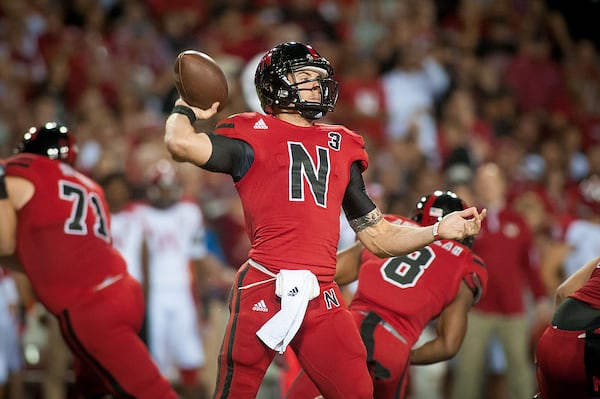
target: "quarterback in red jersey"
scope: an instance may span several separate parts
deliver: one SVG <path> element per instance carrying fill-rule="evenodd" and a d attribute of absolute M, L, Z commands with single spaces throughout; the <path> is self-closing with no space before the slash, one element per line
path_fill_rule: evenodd
<path fill-rule="evenodd" d="M 109 214 L 103 191 L 99 185 L 73 168 L 76 152 L 73 136 L 66 126 L 50 122 L 39 128 L 30 128 L 17 148 L 17 154 L 0 163 L 0 255 L 19 264 L 30 280 L 34 291 L 42 304 L 58 318 L 63 336 L 79 362 L 77 382 L 83 396 L 89 397 L 107 393 L 119 398 L 149 398 L 164 399 L 177 397 L 167 381 L 161 377 L 146 348 L 137 335 L 143 318 L 144 302 L 141 286 L 127 273 L 125 262 L 111 244 Z"/>
<path fill-rule="evenodd" d="M 536 353 L 537 363 L 537 378 L 541 399 L 557 399 L 568 398 L 577 399 L 600 398 L 600 256 L 589 261 L 560 285 L 556 292 L 556 309 L 551 323 L 539 340 Z"/>
<path fill-rule="evenodd" d="M 432 242 L 437 235 L 450 239 L 461 239 L 477 233 L 485 215 L 472 208 L 448 216 L 434 227 L 401 226 L 388 223 L 366 193 L 362 173 L 369 165 L 362 137 L 341 126 L 321 124 L 314 122 L 334 109 L 337 99 L 337 86 L 330 63 L 309 45 L 295 42 L 278 44 L 267 52 L 258 65 L 255 76 L 255 85 L 265 114 L 253 112 L 235 115 L 218 123 L 214 133 L 195 132 L 193 124 L 197 119 L 206 120 L 216 114 L 218 103 L 206 110 L 192 107 L 179 98 L 166 122 L 165 145 L 175 161 L 189 162 L 208 170 L 231 175 L 244 208 L 247 232 L 251 241 L 249 259 L 238 271 L 230 299 L 231 312 L 221 351 L 215 398 L 254 398 L 266 369 L 277 352 L 283 353 L 289 345 L 294 350 L 302 367 L 327 398 L 359 399 L 372 397 L 373 388 L 366 364 L 366 353 L 358 331 L 333 279 L 340 226 L 339 212 L 342 207 L 362 243 L 375 254 L 387 257 L 405 254 Z"/>
<path fill-rule="evenodd" d="M 481 259 L 470 250 L 472 239 L 459 241 L 439 240 L 407 255 L 381 259 L 365 249 L 360 242 L 339 253 L 335 279 L 341 286 L 358 279 L 358 287 L 350 305 L 350 310 L 359 329 L 368 354 L 367 358 L 374 380 L 374 399 L 404 398 L 406 394 L 409 364 L 429 364 L 449 359 L 455 355 L 461 345 L 467 326 L 467 311 L 483 296 L 487 282 L 487 272 Z M 401 216 L 384 215 L 391 223 L 406 226 L 428 226 L 440 221 L 445 214 L 464 209 L 464 202 L 452 192 L 437 191 L 420 199 L 412 220 Z M 288 395 L 289 399 L 313 398 L 319 395 L 305 375 L 301 372 Z M 411 350 L 425 327 L 433 318 L 437 318 L 437 338 Z"/>

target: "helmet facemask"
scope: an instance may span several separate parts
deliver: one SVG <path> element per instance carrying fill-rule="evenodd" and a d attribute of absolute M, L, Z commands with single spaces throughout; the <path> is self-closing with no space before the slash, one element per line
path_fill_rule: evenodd
<path fill-rule="evenodd" d="M 329 62 L 309 46 L 293 42 L 277 46 L 264 56 L 256 72 L 255 81 L 257 92 L 264 110 L 268 113 L 274 113 L 278 110 L 295 110 L 306 119 L 313 120 L 321 118 L 334 109 L 338 98 L 338 82 L 332 79 L 333 70 Z M 302 100 L 298 85 L 317 81 L 320 89 L 320 102 Z M 294 72 L 305 69 L 318 72 L 320 76 L 315 79 L 299 82 L 295 81 Z"/>
<path fill-rule="evenodd" d="M 291 76 L 292 80 L 291 82 L 286 77 L 285 82 L 289 85 L 292 95 L 293 101 L 284 109 L 295 109 L 305 118 L 311 120 L 322 118 L 328 112 L 333 110 L 337 101 L 338 91 L 338 83 L 334 80 L 328 77 L 327 71 L 321 68 L 309 66 L 298 68 L 289 72 L 287 76 Z M 303 100 L 301 95 L 299 86 L 307 84 L 313 82 L 318 82 L 320 93 L 320 101 L 318 102 Z M 294 72 L 305 69 L 309 69 L 317 72 L 321 75 L 317 78 L 296 82 Z"/>

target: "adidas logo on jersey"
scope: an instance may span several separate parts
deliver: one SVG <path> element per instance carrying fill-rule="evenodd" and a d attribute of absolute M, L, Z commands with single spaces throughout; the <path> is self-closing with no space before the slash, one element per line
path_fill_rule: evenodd
<path fill-rule="evenodd" d="M 268 129 L 268 127 L 267 125 L 261 117 L 254 125 L 253 128 L 257 130 L 264 130 Z"/>
<path fill-rule="evenodd" d="M 295 287 L 289 291 L 287 295 L 290 296 L 295 296 L 297 295 L 299 291 L 297 287 Z"/>
<path fill-rule="evenodd" d="M 264 300 L 260 300 L 260 301 L 254 304 L 252 308 L 253 311 L 263 312 L 267 312 L 269 311 Z"/>

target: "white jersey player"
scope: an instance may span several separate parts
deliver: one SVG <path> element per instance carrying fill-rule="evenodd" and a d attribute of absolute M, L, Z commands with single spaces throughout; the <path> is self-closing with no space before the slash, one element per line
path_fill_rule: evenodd
<path fill-rule="evenodd" d="M 127 263 L 127 269 L 132 276 L 141 283 L 143 283 L 143 277 L 142 258 L 144 241 L 142 224 L 138 213 L 136 204 L 131 204 L 118 213 L 111 214 L 111 232 L 113 239 L 113 246 L 118 249 L 125 259 Z"/>
<path fill-rule="evenodd" d="M 581 265 L 586 263 L 590 259 L 600 254 L 600 224 L 590 221 L 582 219 L 575 219 L 566 226 L 564 233 L 564 241 L 574 249 L 566 257 L 563 264 L 564 270 L 564 275 L 567 277 L 573 274 Z"/>
<path fill-rule="evenodd" d="M 148 255 L 148 340 L 150 351 L 163 374 L 168 377 L 173 377 L 173 371 L 178 371 L 181 384 L 189 397 L 199 397 L 201 389 L 199 371 L 205 362 L 205 354 L 201 338 L 198 311 L 194 295 L 195 283 L 194 274 L 218 271 L 225 273 L 226 268 L 209 253 L 205 243 L 205 230 L 202 212 L 196 201 L 181 199 L 181 186 L 170 161 L 161 160 L 151 170 L 150 186 L 147 191 L 149 205 L 138 205 L 136 212 L 142 223 Z"/>
<path fill-rule="evenodd" d="M 10 374 L 19 370 L 23 367 L 23 363 L 20 349 L 21 345 L 19 339 L 17 313 L 19 298 L 14 280 L 6 270 L 0 267 L 0 368 L 0 397 L 3 391 L 3 387 L 7 384 Z"/>
<path fill-rule="evenodd" d="M 129 181 L 125 175 L 121 173 L 115 173 L 106 176 L 102 181 L 102 183 L 110 210 L 111 216 L 111 233 L 114 247 L 122 254 L 126 261 L 129 273 L 141 283 L 143 284 L 143 264 L 144 245 L 143 228 L 137 209 L 136 203 L 132 201 L 132 187 Z"/>

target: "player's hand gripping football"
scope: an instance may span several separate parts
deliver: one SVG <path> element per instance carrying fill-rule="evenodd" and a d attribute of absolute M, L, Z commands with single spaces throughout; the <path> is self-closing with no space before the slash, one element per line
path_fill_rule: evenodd
<path fill-rule="evenodd" d="M 214 116 L 218 112 L 219 102 L 214 102 L 210 108 L 206 109 L 202 109 L 191 105 L 181 98 L 181 97 L 176 100 L 175 105 L 181 105 L 186 106 L 192 109 L 195 115 L 197 120 L 206 120 Z"/>
<path fill-rule="evenodd" d="M 481 222 L 485 217 L 487 212 L 485 208 L 480 212 L 478 212 L 476 207 L 471 207 L 460 211 L 455 211 L 445 216 L 440 222 L 438 230 L 439 236 L 443 239 L 461 240 L 469 236 L 473 236 L 479 233 L 481 226 Z"/>

